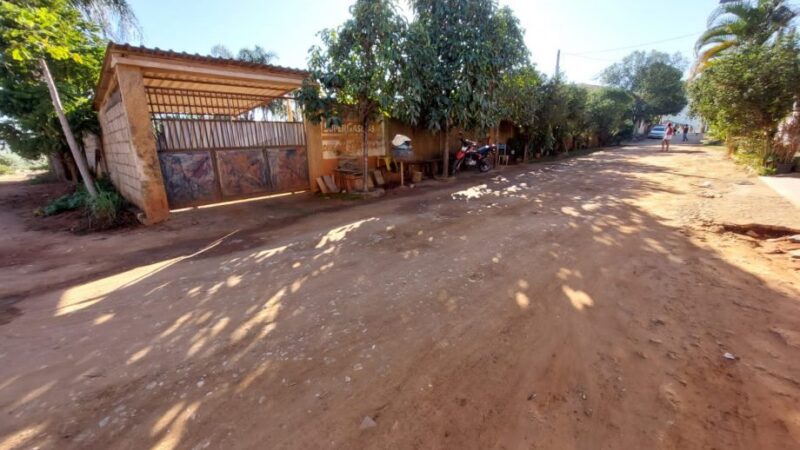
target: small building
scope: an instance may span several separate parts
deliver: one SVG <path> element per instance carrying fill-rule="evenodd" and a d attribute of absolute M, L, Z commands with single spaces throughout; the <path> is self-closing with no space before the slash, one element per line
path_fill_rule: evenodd
<path fill-rule="evenodd" d="M 333 128 L 306 122 L 293 96 L 309 75 L 307 71 L 271 65 L 109 43 L 94 101 L 102 131 L 99 140 L 84 140 L 90 168 L 107 174 L 122 196 L 141 210 L 147 223 L 161 222 L 169 217 L 170 210 L 279 193 L 318 189 L 317 177 L 336 173 L 348 161 L 360 168 L 362 149 L 361 125 L 349 120 Z M 434 133 L 388 118 L 370 125 L 368 143 L 370 169 L 380 168 L 391 153 L 391 140 L 396 133 L 412 137 L 416 159 L 430 162 L 440 158 L 443 144 L 454 150 L 460 146 L 458 130 L 452 130 L 449 143 L 444 144 L 444 133 Z M 512 124 L 505 122 L 494 133 L 493 142 L 506 142 L 515 132 Z"/>
<path fill-rule="evenodd" d="M 102 167 L 123 196 L 143 212 L 149 223 L 164 221 L 172 209 L 281 192 L 305 190 L 314 187 L 311 182 L 322 168 L 321 126 L 306 126 L 292 96 L 309 73 L 298 69 L 109 43 L 94 103 L 102 129 L 100 159 Z"/>

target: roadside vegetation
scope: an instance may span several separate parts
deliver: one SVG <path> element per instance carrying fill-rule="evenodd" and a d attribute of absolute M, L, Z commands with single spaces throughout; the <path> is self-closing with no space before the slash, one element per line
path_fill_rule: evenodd
<path fill-rule="evenodd" d="M 24 158 L 14 152 L 0 150 L 0 175 L 11 174 L 22 172 L 26 172 L 47 170 L 48 166 L 46 160 L 42 158 L 32 160 Z"/>
<path fill-rule="evenodd" d="M 104 177 L 95 182 L 96 196 L 90 196 L 83 185 L 79 185 L 73 193 L 62 196 L 52 201 L 38 212 L 45 217 L 72 211 L 77 211 L 81 220 L 77 231 L 96 231 L 109 229 L 134 223 L 135 219 L 128 210 L 128 204 L 125 200 L 117 191 L 111 182 Z"/>
<path fill-rule="evenodd" d="M 399 14 L 393 0 L 358 0 L 351 9 L 352 17 L 337 29 L 320 31 L 321 44 L 310 51 L 309 64 L 312 74 L 299 96 L 309 120 L 335 125 L 351 117 L 363 123 L 378 117 L 393 117 L 443 135 L 446 143 L 452 130 L 465 130 L 479 136 L 488 136 L 504 120 L 514 122 L 519 136 L 508 144 L 527 160 L 554 155 L 586 147 L 612 145 L 632 136 L 635 125 L 651 123 L 661 116 L 679 112 L 687 103 L 682 73 L 686 65 L 680 57 L 657 52 L 635 52 L 607 69 L 602 76 L 603 86 L 586 86 L 568 82 L 560 73 L 548 77 L 530 62 L 528 50 L 524 43 L 524 30 L 511 9 L 502 7 L 490 0 L 417 0 L 410 2 L 412 13 L 410 20 Z M 447 163 L 449 149 L 444 145 L 442 158 Z"/>
<path fill-rule="evenodd" d="M 334 124 L 354 117 L 363 124 L 381 117 L 393 117 L 448 137 L 457 130 L 490 137 L 502 121 L 514 122 L 518 134 L 508 145 L 526 160 L 552 157 L 578 149 L 617 144 L 630 137 L 637 126 L 679 111 L 687 103 L 681 75 L 685 63 L 678 57 L 656 52 L 635 52 L 606 70 L 601 79 L 603 86 L 571 84 L 560 72 L 550 77 L 531 63 L 524 39 L 524 29 L 510 8 L 500 7 L 493 0 L 412 0 L 410 17 L 400 14 L 395 0 L 355 0 L 350 19 L 335 29 L 320 31 L 320 45 L 311 49 L 308 62 L 312 75 L 299 95 L 308 119 Z M 98 221 L 113 222 L 110 205 L 121 205 L 107 194 L 109 183 L 93 181 L 83 169 L 82 152 L 74 152 L 71 136 L 79 143 L 83 135 L 100 131 L 91 100 L 108 38 L 139 29 L 129 4 L 122 0 L 0 0 L 0 138 L 14 154 L 34 162 L 46 157 L 53 177 L 83 185 L 70 200 L 61 199 L 47 211 L 58 211 L 67 206 L 87 209 Z M 275 54 L 257 45 L 235 53 L 220 44 L 210 52 L 216 56 L 268 63 L 274 60 Z M 443 145 L 442 156 L 447 164 L 449 148 Z M 269 105 L 272 114 L 280 114 L 279 105 Z M 53 106 L 61 103 L 65 117 Z M 10 164 L 0 164 L 0 170 L 9 171 Z M 55 82 L 48 88 L 48 73 Z"/>
<path fill-rule="evenodd" d="M 736 161 L 749 165 L 763 175 L 787 170 L 800 146 L 800 127 L 797 108 L 800 91 L 800 49 L 794 23 L 799 11 L 786 0 L 755 0 L 721 5 L 709 18 L 709 28 L 696 43 L 698 57 L 689 86 L 692 110 L 707 122 L 713 135 L 724 142 Z"/>

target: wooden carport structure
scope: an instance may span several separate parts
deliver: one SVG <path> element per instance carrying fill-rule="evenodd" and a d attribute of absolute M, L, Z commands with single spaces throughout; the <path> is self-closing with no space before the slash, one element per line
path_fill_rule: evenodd
<path fill-rule="evenodd" d="M 309 152 L 313 161 L 321 160 L 319 126 L 307 126 L 291 95 L 309 74 L 305 71 L 277 66 L 109 43 L 94 103 L 102 127 L 103 165 L 122 195 L 142 210 L 150 223 L 168 218 L 170 208 L 189 206 L 278 192 L 305 190 L 312 186 L 309 180 Z"/>

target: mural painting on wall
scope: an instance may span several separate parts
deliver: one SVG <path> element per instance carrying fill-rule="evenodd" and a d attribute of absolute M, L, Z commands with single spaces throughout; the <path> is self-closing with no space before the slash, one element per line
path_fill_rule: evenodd
<path fill-rule="evenodd" d="M 179 206 L 209 201 L 214 199 L 216 195 L 215 189 L 216 183 L 210 155 L 207 151 L 202 153 L 161 153 L 159 157 L 161 167 L 168 199 L 170 206 Z"/>
<path fill-rule="evenodd" d="M 217 152 L 217 162 L 220 175 L 220 184 L 223 196 L 244 196 L 269 191 L 270 187 L 267 174 L 268 168 L 262 150 L 227 150 Z"/>
<path fill-rule="evenodd" d="M 323 125 L 322 136 L 323 159 L 332 159 L 352 157 L 359 157 L 363 155 L 362 134 L 363 126 L 353 121 L 346 121 L 340 126 L 328 127 Z M 377 123 L 373 122 L 368 127 L 368 154 L 371 156 L 384 156 L 386 152 L 384 137 L 384 126 L 385 122 L 383 121 Z"/>
<path fill-rule="evenodd" d="M 277 191 L 285 191 L 295 189 L 306 189 L 309 183 L 308 176 L 308 165 L 306 152 L 306 148 L 290 148 L 286 149 L 272 149 L 268 150 L 268 159 L 270 171 L 270 183 L 273 189 Z"/>

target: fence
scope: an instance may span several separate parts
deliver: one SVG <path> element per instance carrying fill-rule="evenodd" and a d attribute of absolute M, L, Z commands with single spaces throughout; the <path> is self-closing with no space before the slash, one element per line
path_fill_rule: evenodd
<path fill-rule="evenodd" d="M 162 119 L 154 118 L 153 123 L 156 136 L 158 151 L 176 151 L 245 148 L 264 148 L 294 146 L 306 146 L 303 123 L 293 122 L 239 121 L 212 119 Z"/>

